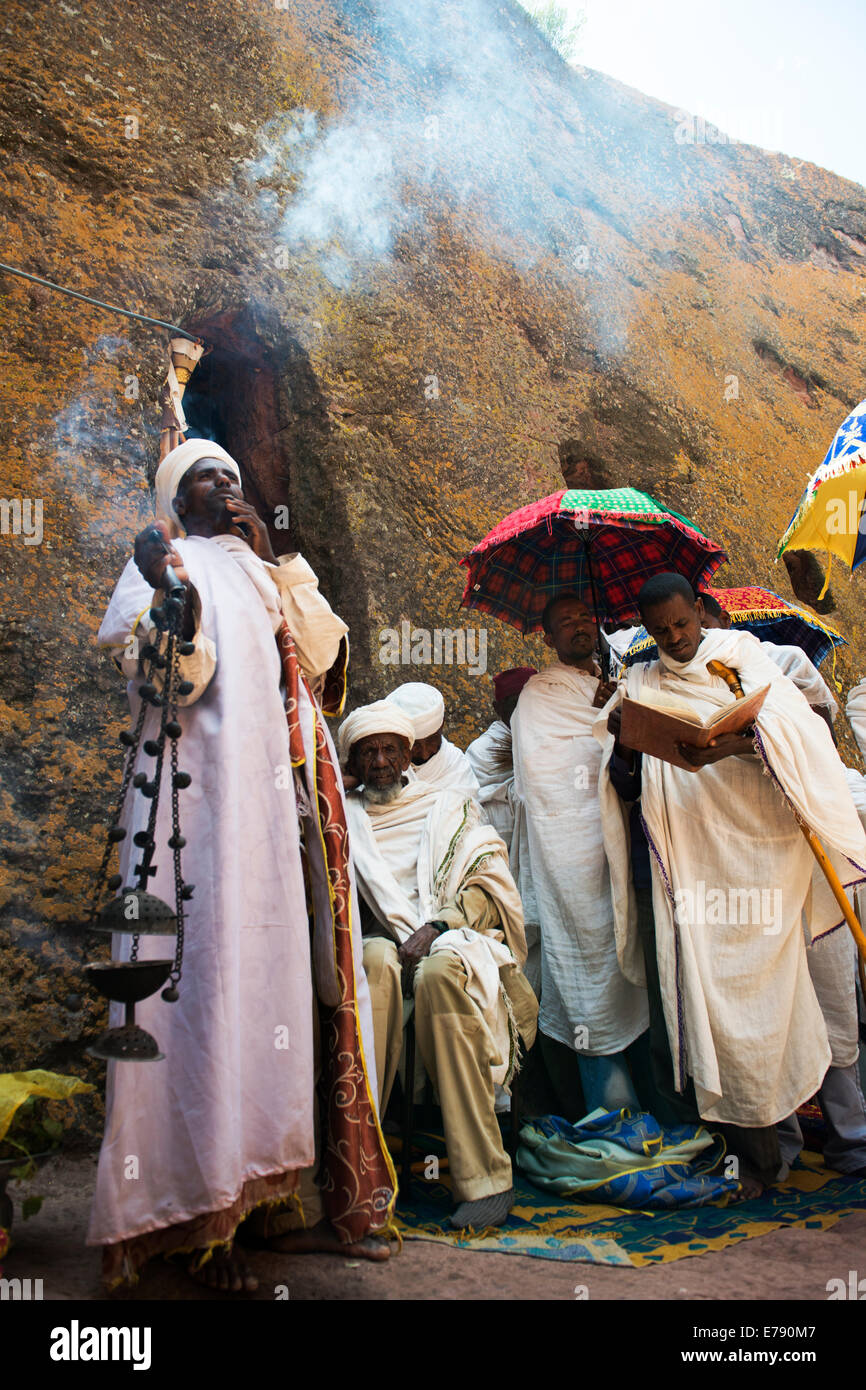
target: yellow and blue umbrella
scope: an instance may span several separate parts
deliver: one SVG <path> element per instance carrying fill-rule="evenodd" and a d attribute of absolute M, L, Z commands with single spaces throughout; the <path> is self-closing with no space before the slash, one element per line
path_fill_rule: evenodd
<path fill-rule="evenodd" d="M 866 560 L 866 515 L 862 514 L 866 490 L 866 399 L 848 415 L 838 430 L 822 463 L 809 480 L 799 504 L 779 544 L 777 557 L 790 550 L 824 550 L 830 557 L 837 556 L 851 572 Z M 829 566 L 824 590 L 829 582 Z"/>

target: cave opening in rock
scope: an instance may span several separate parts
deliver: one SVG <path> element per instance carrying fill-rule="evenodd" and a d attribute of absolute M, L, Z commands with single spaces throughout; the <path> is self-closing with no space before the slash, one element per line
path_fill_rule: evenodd
<path fill-rule="evenodd" d="M 242 470 L 244 493 L 273 531 L 278 507 L 287 508 L 290 462 L 284 441 L 280 405 L 280 379 L 283 354 L 261 339 L 247 310 L 228 311 L 195 324 L 189 329 L 209 344 L 185 390 L 183 406 L 187 421 L 186 438 L 213 439 L 237 460 Z M 281 543 L 287 540 L 284 528 Z"/>
<path fill-rule="evenodd" d="M 594 490 L 604 489 L 614 486 L 610 468 L 599 456 L 594 446 L 581 439 L 573 438 L 560 442 L 558 449 L 560 466 L 565 484 L 569 489 Z"/>
<path fill-rule="evenodd" d="M 240 464 L 244 494 L 268 525 L 275 554 L 301 551 L 318 576 L 322 592 L 359 632 L 366 618 L 367 594 L 360 577 L 345 497 L 340 486 L 340 466 L 329 412 L 308 353 L 275 314 L 265 314 L 251 306 L 225 310 L 184 323 L 187 331 L 203 339 L 208 346 L 186 388 L 183 403 L 188 425 L 187 438 L 211 438 L 224 447 Z"/>

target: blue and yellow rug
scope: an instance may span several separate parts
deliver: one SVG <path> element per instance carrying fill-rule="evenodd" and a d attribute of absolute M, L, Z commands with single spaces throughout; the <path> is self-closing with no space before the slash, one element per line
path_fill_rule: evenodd
<path fill-rule="evenodd" d="M 845 1215 L 866 1208 L 866 1181 L 848 1180 L 824 1166 L 817 1154 L 803 1153 L 786 1182 L 766 1191 L 759 1199 L 723 1206 L 714 1205 L 657 1212 L 637 1212 L 595 1203 L 577 1203 L 546 1194 L 515 1171 L 516 1203 L 505 1226 L 476 1233 L 452 1230 L 447 1223 L 452 1206 L 447 1161 L 441 1136 L 415 1133 L 415 1151 L 428 1157 L 413 1163 L 411 1190 L 397 1201 L 397 1224 L 404 1239 L 434 1240 L 457 1247 L 533 1256 L 546 1259 L 642 1267 L 717 1250 L 786 1226 L 827 1230 Z M 400 1140 L 388 1139 L 398 1165 Z"/>

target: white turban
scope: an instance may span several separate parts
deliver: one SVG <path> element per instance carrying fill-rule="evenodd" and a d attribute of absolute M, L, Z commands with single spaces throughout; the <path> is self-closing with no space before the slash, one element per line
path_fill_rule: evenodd
<path fill-rule="evenodd" d="M 188 440 L 171 451 L 160 463 L 155 478 L 155 496 L 157 519 L 168 522 L 172 536 L 183 536 L 185 531 L 174 509 L 174 501 L 183 477 L 193 465 L 205 458 L 215 458 L 233 471 L 240 485 L 241 476 L 238 464 L 226 450 L 213 441 L 195 438 Z"/>
<path fill-rule="evenodd" d="M 395 705 L 412 720 L 416 740 L 425 739 L 435 733 L 443 726 L 445 708 L 443 695 L 431 685 L 417 682 L 409 682 L 398 687 L 386 696 L 386 702 Z"/>
<path fill-rule="evenodd" d="M 346 766 L 353 743 L 368 736 L 378 734 L 396 734 L 406 738 L 411 746 L 415 739 L 412 721 L 395 704 L 381 700 L 357 709 L 344 719 L 339 729 L 337 741 L 341 765 Z"/>

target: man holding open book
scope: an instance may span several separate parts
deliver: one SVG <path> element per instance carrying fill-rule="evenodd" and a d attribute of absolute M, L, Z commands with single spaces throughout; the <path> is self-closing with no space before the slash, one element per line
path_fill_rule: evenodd
<path fill-rule="evenodd" d="M 698 1111 L 705 1120 L 727 1126 L 747 1192 L 775 1178 L 781 1163 L 774 1127 L 818 1090 L 832 1059 L 826 1025 L 810 979 L 802 927 L 803 915 L 813 940 L 839 924 L 843 914 L 823 880 L 813 882 L 814 859 L 796 818 L 818 834 L 845 886 L 864 878 L 866 841 L 828 728 L 747 632 L 702 630 L 703 605 L 682 575 L 662 573 L 647 582 L 640 594 L 641 616 L 660 653 L 659 661 L 632 666 L 596 722 L 594 733 L 606 747 L 600 790 L 615 909 L 618 955 L 624 974 L 636 983 L 657 981 L 678 1094 L 692 1082 Z M 642 948 L 628 851 L 634 828 L 615 789 L 618 763 L 632 777 L 628 800 L 639 800 L 650 855 L 656 961 L 644 919 Z"/>

